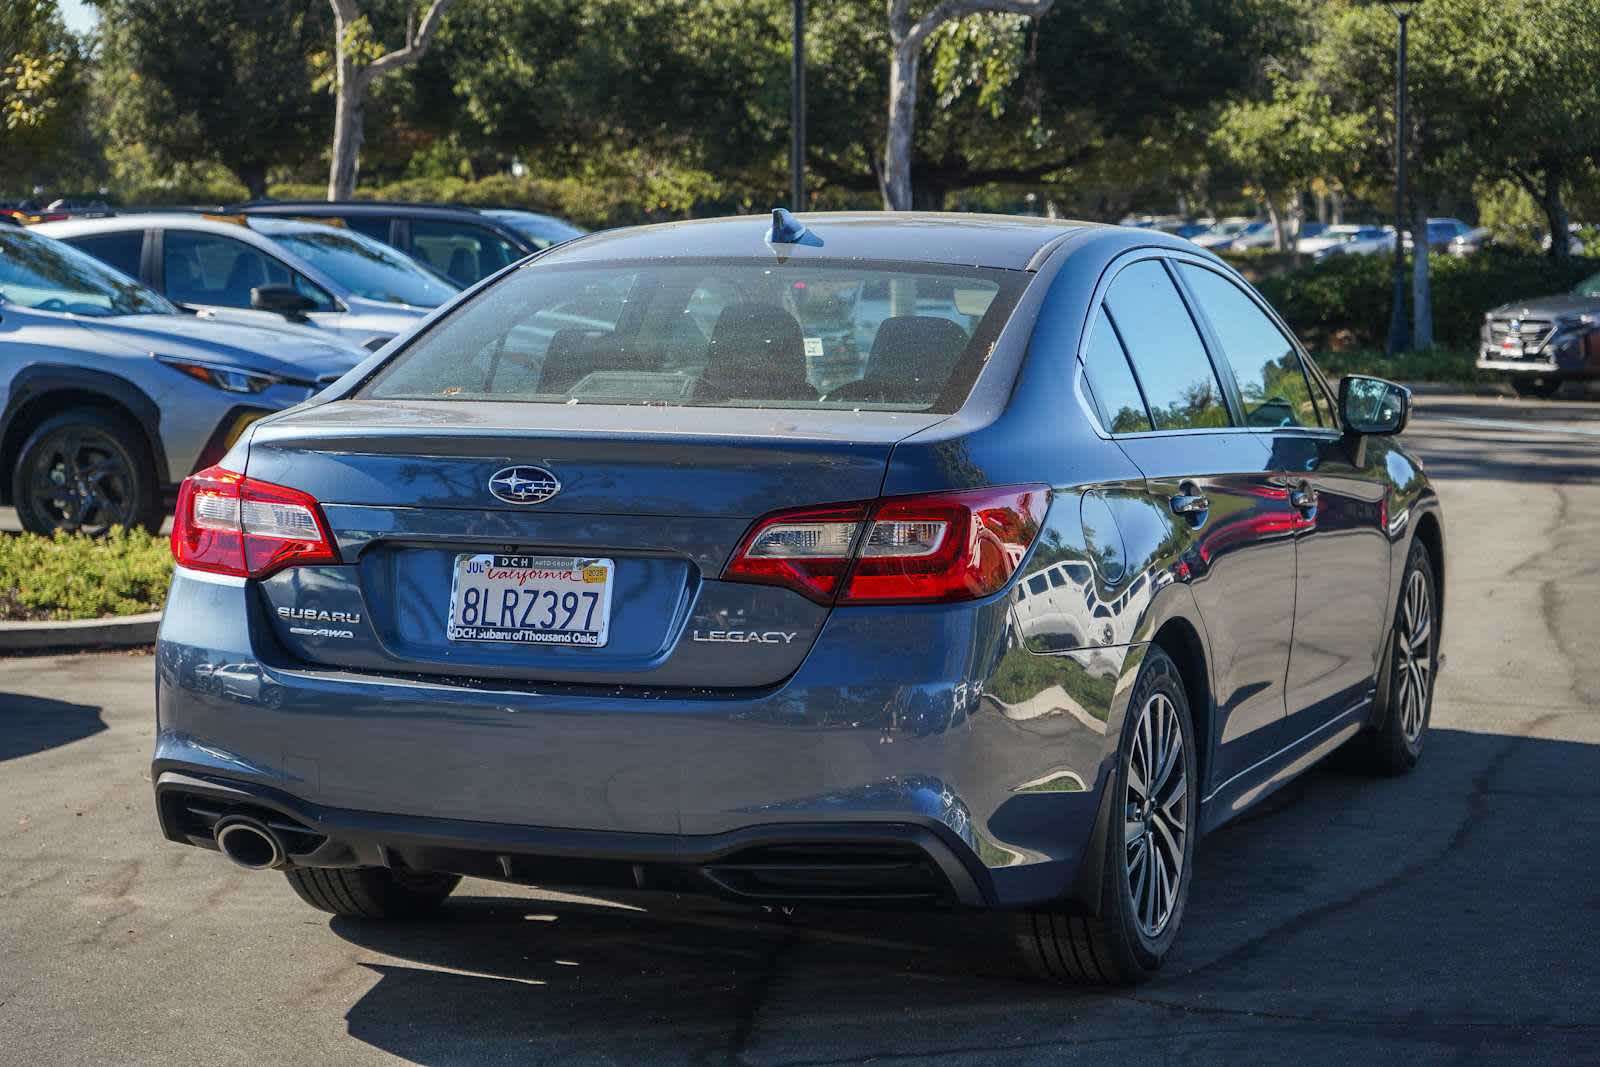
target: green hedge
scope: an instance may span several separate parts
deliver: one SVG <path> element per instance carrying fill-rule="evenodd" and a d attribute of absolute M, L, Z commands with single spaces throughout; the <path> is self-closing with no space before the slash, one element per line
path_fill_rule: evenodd
<path fill-rule="evenodd" d="M 0 535 L 0 620 L 52 620 L 83 619 L 136 614 L 161 608 L 173 566 L 167 539 L 146 532 L 115 527 L 102 540 L 59 533 L 52 537 L 23 534 Z"/>
<path fill-rule="evenodd" d="M 1381 346 L 1387 334 L 1392 295 L 1392 258 L 1385 256 L 1342 255 L 1259 280 L 1259 288 L 1303 339 L 1314 348 L 1364 346 Z M 1470 349 L 1476 342 L 1485 311 L 1511 300 L 1562 293 L 1600 270 L 1600 260 L 1579 257 L 1563 261 L 1490 249 L 1471 256 L 1436 255 L 1430 258 L 1435 340 L 1447 348 Z"/>

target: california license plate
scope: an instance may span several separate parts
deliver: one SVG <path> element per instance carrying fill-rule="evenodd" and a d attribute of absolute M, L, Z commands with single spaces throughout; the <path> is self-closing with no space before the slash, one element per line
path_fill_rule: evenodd
<path fill-rule="evenodd" d="M 446 636 L 451 640 L 588 646 L 599 647 L 607 643 L 614 563 L 609 559 L 528 556 L 481 553 L 456 556 Z"/>

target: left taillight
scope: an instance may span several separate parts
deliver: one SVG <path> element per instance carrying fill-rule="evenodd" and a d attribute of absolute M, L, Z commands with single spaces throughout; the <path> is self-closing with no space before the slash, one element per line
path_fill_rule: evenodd
<path fill-rule="evenodd" d="M 1009 580 L 1037 534 L 1051 495 L 1046 485 L 1026 485 L 917 496 L 889 497 L 866 503 L 786 510 L 768 515 L 753 525 L 722 574 L 724 580 L 784 585 L 821 604 L 934 603 L 977 599 L 999 591 Z"/>
<path fill-rule="evenodd" d="M 290 566 L 315 563 L 336 563 L 340 561 L 323 515 L 315 499 L 305 492 L 250 478 L 215 465 L 185 479 L 180 489 L 170 545 L 177 564 L 187 568 L 243 577 L 262 578 Z"/>

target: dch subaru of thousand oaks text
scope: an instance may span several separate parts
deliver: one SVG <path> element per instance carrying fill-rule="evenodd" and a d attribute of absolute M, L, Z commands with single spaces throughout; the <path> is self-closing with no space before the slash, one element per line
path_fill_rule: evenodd
<path fill-rule="evenodd" d="M 1182 923 L 1197 839 L 1342 745 L 1378 773 L 1408 770 L 1422 749 L 1437 668 L 1444 572 L 1442 514 L 1420 462 L 1397 441 L 1411 404 L 1403 387 L 1355 376 L 1333 389 L 1261 298 L 1218 258 L 1152 230 L 974 215 L 777 213 L 591 234 L 504 270 L 309 403 L 258 422 L 223 460 L 184 482 L 172 537 L 177 567 L 160 635 L 155 793 L 165 836 L 284 874 L 304 901 L 331 912 L 376 919 L 435 909 L 465 875 L 544 885 L 708 891 L 755 904 L 834 903 L 1003 910 L 1008 935 L 1045 977 L 1135 982 L 1162 964 Z"/>

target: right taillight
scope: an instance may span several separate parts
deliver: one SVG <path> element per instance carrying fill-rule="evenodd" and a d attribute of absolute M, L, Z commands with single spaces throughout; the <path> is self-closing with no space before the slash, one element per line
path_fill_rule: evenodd
<path fill-rule="evenodd" d="M 821 604 L 932 603 L 974 599 L 993 594 L 1005 585 L 1036 536 L 1049 500 L 1049 489 L 1042 484 L 881 499 L 875 502 L 788 510 L 767 515 L 753 526 L 724 572 L 724 580 L 777 584 L 791 588 Z"/>
<path fill-rule="evenodd" d="M 316 500 L 302 491 L 249 478 L 216 465 L 185 479 L 180 489 L 170 544 L 176 562 L 185 568 L 259 579 L 291 565 L 339 562 L 338 552 Z"/>

